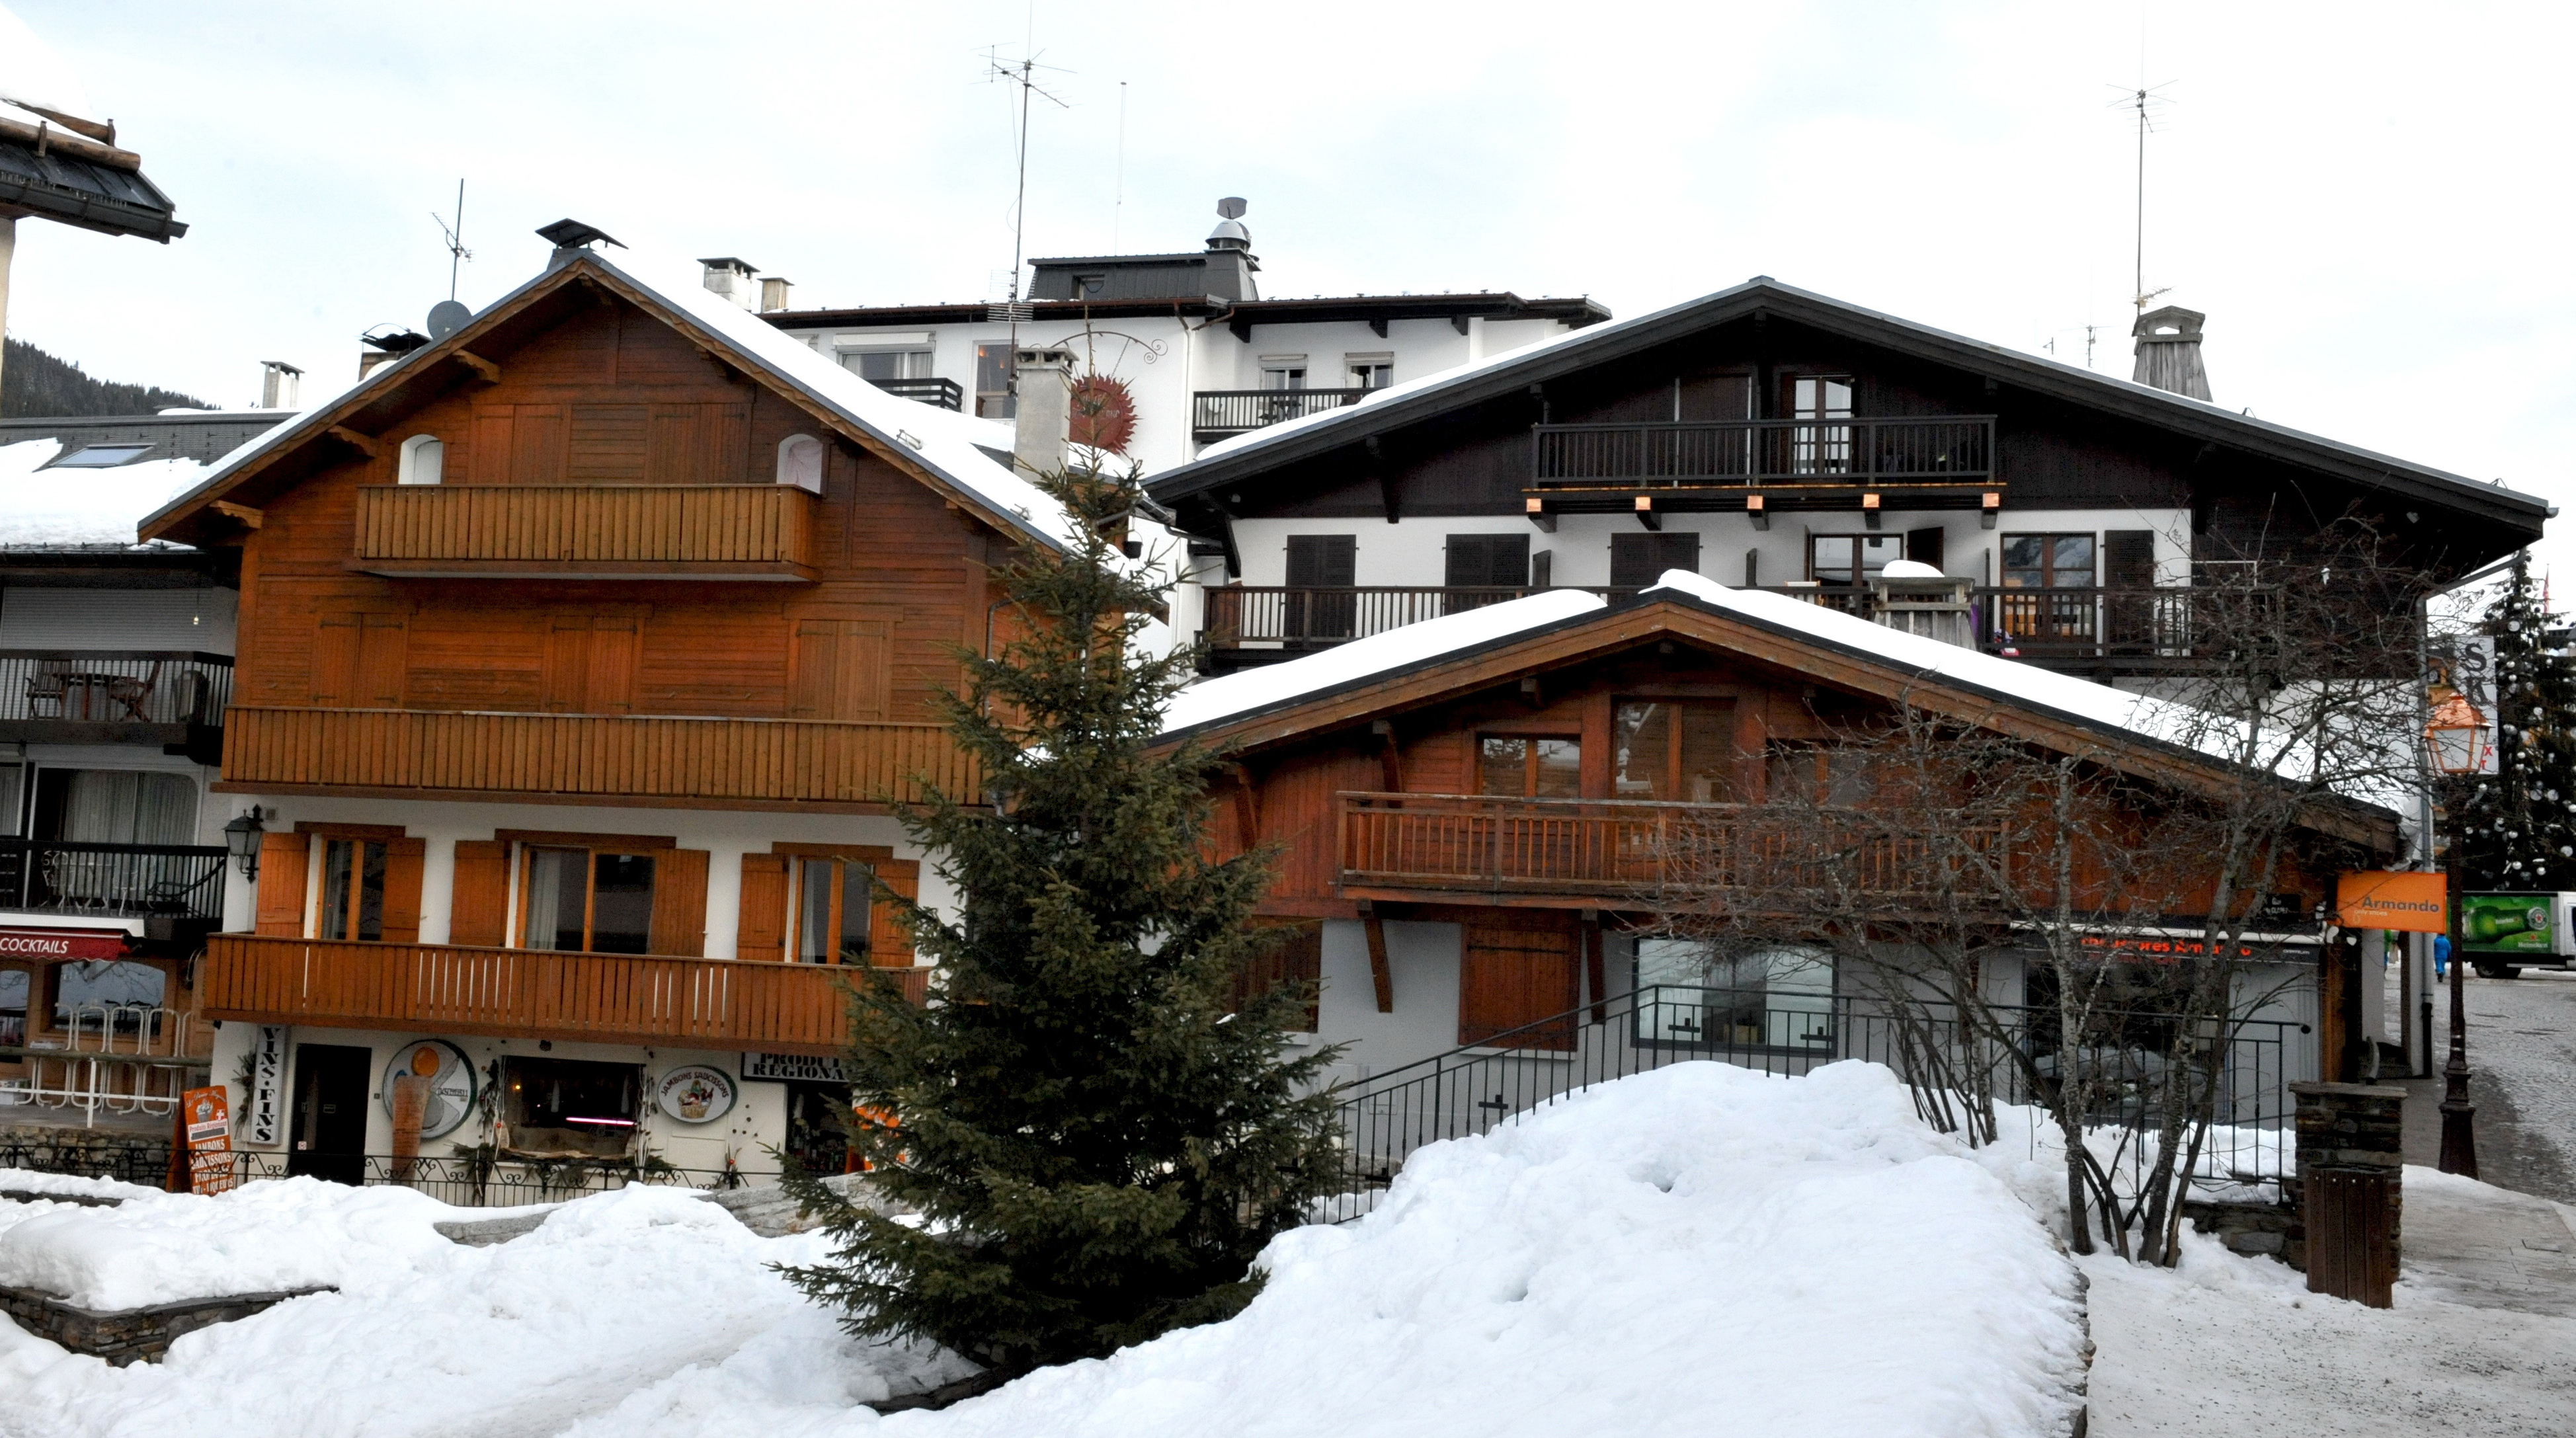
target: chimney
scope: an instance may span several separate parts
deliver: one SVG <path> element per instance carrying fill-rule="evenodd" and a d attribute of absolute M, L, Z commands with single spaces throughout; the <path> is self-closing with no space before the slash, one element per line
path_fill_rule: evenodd
<path fill-rule="evenodd" d="M 2207 402 L 2211 396 L 2201 352 L 2205 314 L 2176 306 L 2166 306 L 2141 315 L 2132 330 L 2136 340 L 2133 378 L 2135 382 Z"/>
<path fill-rule="evenodd" d="M 261 408 L 271 410 L 298 408 L 298 396 L 302 371 L 299 367 L 280 361 L 266 361 L 262 363 L 263 373 Z"/>
<path fill-rule="evenodd" d="M 786 310 L 789 305 L 789 295 L 792 285 L 788 279 L 773 276 L 760 279 L 760 298 L 759 309 L 761 313 L 771 313 Z"/>
<path fill-rule="evenodd" d="M 1058 348 L 1024 348 L 1016 351 L 1015 467 L 1026 477 L 1062 472 L 1066 468 L 1069 433 L 1072 357 L 1069 350 Z"/>
<path fill-rule="evenodd" d="M 704 288 L 747 310 L 757 311 L 760 307 L 760 289 L 753 279 L 758 270 L 739 258 L 730 257 L 702 258 Z"/>

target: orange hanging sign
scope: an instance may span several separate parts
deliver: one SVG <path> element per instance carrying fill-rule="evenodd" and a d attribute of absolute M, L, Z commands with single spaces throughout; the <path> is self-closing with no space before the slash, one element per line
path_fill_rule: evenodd
<path fill-rule="evenodd" d="M 2359 871 L 2340 874 L 2337 886 L 2337 923 L 2344 928 L 2445 934 L 2449 928 L 2449 907 L 2446 875 L 2436 872 Z"/>

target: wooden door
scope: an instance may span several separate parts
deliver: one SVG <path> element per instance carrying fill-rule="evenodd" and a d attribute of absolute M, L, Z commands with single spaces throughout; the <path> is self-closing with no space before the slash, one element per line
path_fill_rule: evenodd
<path fill-rule="evenodd" d="M 1461 1045 L 1485 1043 L 1499 1038 L 1510 1047 L 1567 1050 L 1575 1045 L 1571 1019 L 1534 1030 L 1526 1027 L 1573 1011 L 1579 1003 L 1579 936 L 1570 916 L 1560 921 L 1554 914 L 1506 915 L 1465 925 L 1461 961 L 1458 1040 Z"/>
<path fill-rule="evenodd" d="M 292 1122 L 293 1144 L 288 1161 L 288 1176 L 306 1175 L 353 1186 L 360 1184 L 364 1175 L 371 1050 L 363 1047 L 301 1043 L 296 1052 L 296 1096 Z"/>

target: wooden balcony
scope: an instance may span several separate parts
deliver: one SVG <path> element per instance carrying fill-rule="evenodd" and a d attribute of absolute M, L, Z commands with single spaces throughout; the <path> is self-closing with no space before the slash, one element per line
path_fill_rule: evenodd
<path fill-rule="evenodd" d="M 1813 812 L 1774 810 L 1754 805 L 1510 798 L 1345 792 L 1341 799 L 1339 891 L 1346 898 L 1401 900 L 1440 897 L 1477 902 L 1584 908 L 1621 897 L 1648 903 L 1660 884 L 1713 881 L 1756 889 L 1800 884 L 1802 867 L 1831 850 L 1833 863 L 1858 865 L 1835 876 L 1864 894 L 1901 898 L 1920 891 L 1927 861 L 1924 844 L 1885 836 L 1870 824 L 1848 845 L 1817 833 Z"/>
<path fill-rule="evenodd" d="M 1211 651 L 1211 669 L 1221 670 L 1313 652 L 1417 623 L 1547 591 L 1538 587 L 1430 587 L 1384 586 L 1346 587 L 1232 585 L 1204 590 L 1201 636 Z M 1769 590 L 1847 612 L 1865 613 L 1871 596 L 1864 590 L 1800 586 Z M 1618 598 L 1633 596 L 1638 589 L 1595 586 L 1551 586 Z"/>
<path fill-rule="evenodd" d="M 1654 510 L 1743 510 L 1757 496 L 1765 512 L 1799 509 L 1859 510 L 1869 494 L 1886 510 L 1993 508 L 2004 487 L 1996 473 L 1994 416 L 1755 420 L 1534 426 L 1527 498 L 1540 501 L 1548 513 L 1634 512 L 1639 496 L 1652 498 Z"/>
<path fill-rule="evenodd" d="M 357 489 L 355 570 L 394 577 L 507 576 L 612 579 L 809 581 L 815 578 L 814 495 L 790 485 L 390 485 Z"/>
<path fill-rule="evenodd" d="M 919 799 L 923 776 L 950 795 L 971 801 L 981 792 L 975 768 L 941 724 L 350 709 L 235 707 L 227 733 L 223 779 L 227 789 L 332 792 L 418 798 L 544 799 L 671 806 L 709 804 L 764 808 L 832 806 L 839 811 Z"/>
<path fill-rule="evenodd" d="M 247 1022 L 700 1048 L 827 1054 L 847 1047 L 845 980 L 870 971 L 770 962 L 288 938 L 229 933 L 211 936 L 201 982 L 207 1016 Z M 907 997 L 919 1002 L 926 988 L 927 968 L 897 972 Z"/>
<path fill-rule="evenodd" d="M 231 656 L 192 651 L 53 649 L 0 649 L 0 743 L 129 744 L 171 747 L 209 763 L 219 751 L 221 728 L 230 699 L 234 665 Z"/>

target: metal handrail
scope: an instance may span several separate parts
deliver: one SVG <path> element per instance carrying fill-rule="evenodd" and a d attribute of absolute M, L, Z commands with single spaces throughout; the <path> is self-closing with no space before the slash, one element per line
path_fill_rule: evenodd
<path fill-rule="evenodd" d="M 874 379 L 870 383 L 890 394 L 954 412 L 963 410 L 963 389 L 957 381 L 942 377 L 915 377 L 911 378 Z"/>
<path fill-rule="evenodd" d="M 1246 432 L 1312 414 L 1355 405 L 1375 390 L 1367 387 L 1230 390 L 1200 390 L 1193 393 L 1193 429 L 1203 436 Z"/>
<path fill-rule="evenodd" d="M 209 920 L 221 919 L 223 866 L 228 852 L 221 846 L 119 844 L 0 837 L 0 904 L 23 911 L 129 917 L 173 916 Z"/>
<path fill-rule="evenodd" d="M 1533 425 L 1530 478 L 1534 488 L 1607 484 L 1757 486 L 1775 483 L 1849 484 L 1857 480 L 1916 480 L 1957 484 L 1989 477 L 1995 468 L 1995 415 L 1851 417 Z"/>

